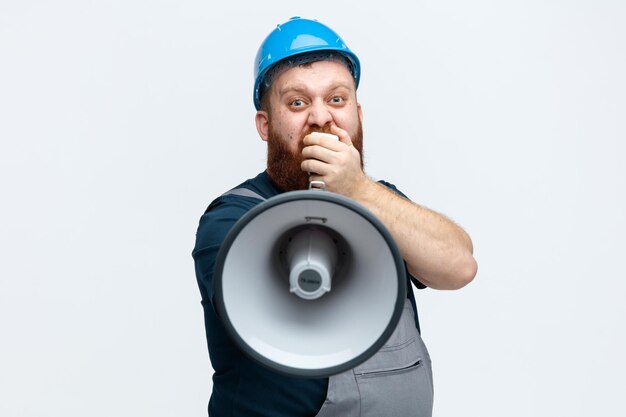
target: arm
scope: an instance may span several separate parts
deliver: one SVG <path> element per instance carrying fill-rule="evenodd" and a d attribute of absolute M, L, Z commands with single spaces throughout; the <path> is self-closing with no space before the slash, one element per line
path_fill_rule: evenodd
<path fill-rule="evenodd" d="M 476 275 L 477 265 L 472 255 L 473 249 L 469 236 L 459 227 L 442 215 L 413 203 L 380 184 L 367 178 L 351 197 L 362 204 L 375 214 L 386 226 L 394 238 L 407 264 L 409 272 L 427 286 L 436 289 L 458 289 L 468 284 Z"/>
<path fill-rule="evenodd" d="M 408 267 L 409 272 L 427 286 L 437 289 L 459 289 L 471 282 L 477 272 L 477 264 L 473 256 L 473 248 L 470 238 L 461 228 L 445 217 L 431 210 L 413 203 L 366 176 L 362 169 L 358 151 L 354 148 L 346 131 L 333 126 L 331 132 L 339 137 L 339 142 L 332 139 L 307 136 L 304 141 L 302 170 L 318 173 L 310 179 L 324 181 L 328 190 L 347 196 L 362 204 L 376 215 L 388 229 L 394 238 Z"/>

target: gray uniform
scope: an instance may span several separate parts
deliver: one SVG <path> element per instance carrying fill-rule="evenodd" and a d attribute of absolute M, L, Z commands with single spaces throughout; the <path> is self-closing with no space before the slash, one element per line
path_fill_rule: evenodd
<path fill-rule="evenodd" d="M 364 363 L 349 371 L 330 377 L 327 398 L 316 417 L 432 417 L 433 395 L 433 386 L 431 362 L 428 352 L 415 326 L 414 315 L 409 301 L 407 299 L 399 324 L 386 344 L 373 356 Z"/>

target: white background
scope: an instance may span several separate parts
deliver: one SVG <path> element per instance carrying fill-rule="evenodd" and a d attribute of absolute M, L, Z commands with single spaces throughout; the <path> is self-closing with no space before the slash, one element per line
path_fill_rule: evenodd
<path fill-rule="evenodd" d="M 252 63 L 260 42 L 276 25 L 295 15 L 319 19 L 334 28 L 360 57 L 363 70 L 359 95 L 365 114 L 366 168 L 371 177 L 388 179 L 416 201 L 450 216 L 473 236 L 479 274 L 470 286 L 458 292 L 419 291 L 418 296 L 424 338 L 433 356 L 436 388 L 435 416 L 625 416 L 625 318 L 626 148 L 626 5 L 622 0 L 424 1 L 219 2 L 185 0 L 154 1 L 0 0 L 0 416 L 203 416 L 212 386 L 200 302 L 191 255 L 198 218 L 213 197 L 264 169 L 265 149 L 253 126 Z"/>

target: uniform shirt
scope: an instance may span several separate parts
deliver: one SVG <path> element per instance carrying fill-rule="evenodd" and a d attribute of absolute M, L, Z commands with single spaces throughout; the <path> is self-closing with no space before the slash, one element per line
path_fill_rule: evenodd
<path fill-rule="evenodd" d="M 213 304 L 213 272 L 217 255 L 224 239 L 234 224 L 249 210 L 261 202 L 259 199 L 231 194 L 219 197 L 213 201 L 202 216 L 197 230 L 195 247 L 192 254 L 195 262 L 195 272 L 201 295 L 209 354 L 214 371 L 213 378 L 213 390 L 208 408 L 209 416 L 256 417 L 296 417 L 315 416 L 325 400 L 328 384 L 328 378 L 315 379 L 295 378 L 276 373 L 258 364 L 247 357 L 230 339 L 218 316 Z M 237 188 L 247 188 L 267 199 L 282 193 L 272 182 L 267 172 L 263 172 L 256 177 L 241 184 Z M 409 285 L 408 296 L 411 301 L 415 314 L 415 321 L 419 332 L 419 325 L 414 297 Z M 402 195 L 392 184 L 380 181 L 386 186 Z M 418 288 L 425 288 L 420 282 L 411 277 Z"/>

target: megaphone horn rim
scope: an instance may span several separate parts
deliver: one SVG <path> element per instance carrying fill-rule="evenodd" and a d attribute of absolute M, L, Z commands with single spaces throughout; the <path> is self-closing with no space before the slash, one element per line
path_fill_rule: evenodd
<path fill-rule="evenodd" d="M 217 255 L 214 269 L 213 282 L 213 301 L 218 314 L 227 333 L 238 348 L 249 358 L 266 367 L 281 374 L 292 377 L 314 378 L 331 376 L 353 368 L 364 362 L 380 349 L 389 338 L 399 322 L 407 295 L 407 281 L 404 262 L 396 243 L 391 234 L 379 219 L 365 207 L 350 198 L 328 191 L 305 190 L 286 192 L 263 201 L 245 213 L 233 226 L 226 236 Z M 391 318 L 388 325 L 376 341 L 367 349 L 357 356 L 341 364 L 324 368 L 306 369 L 288 366 L 271 360 L 260 354 L 246 343 L 229 318 L 224 300 L 223 275 L 225 263 L 228 253 L 241 231 L 255 218 L 262 213 L 274 207 L 291 202 L 303 200 L 321 201 L 339 205 L 356 213 L 369 222 L 380 234 L 388 246 L 394 262 L 398 280 L 397 295 Z"/>

